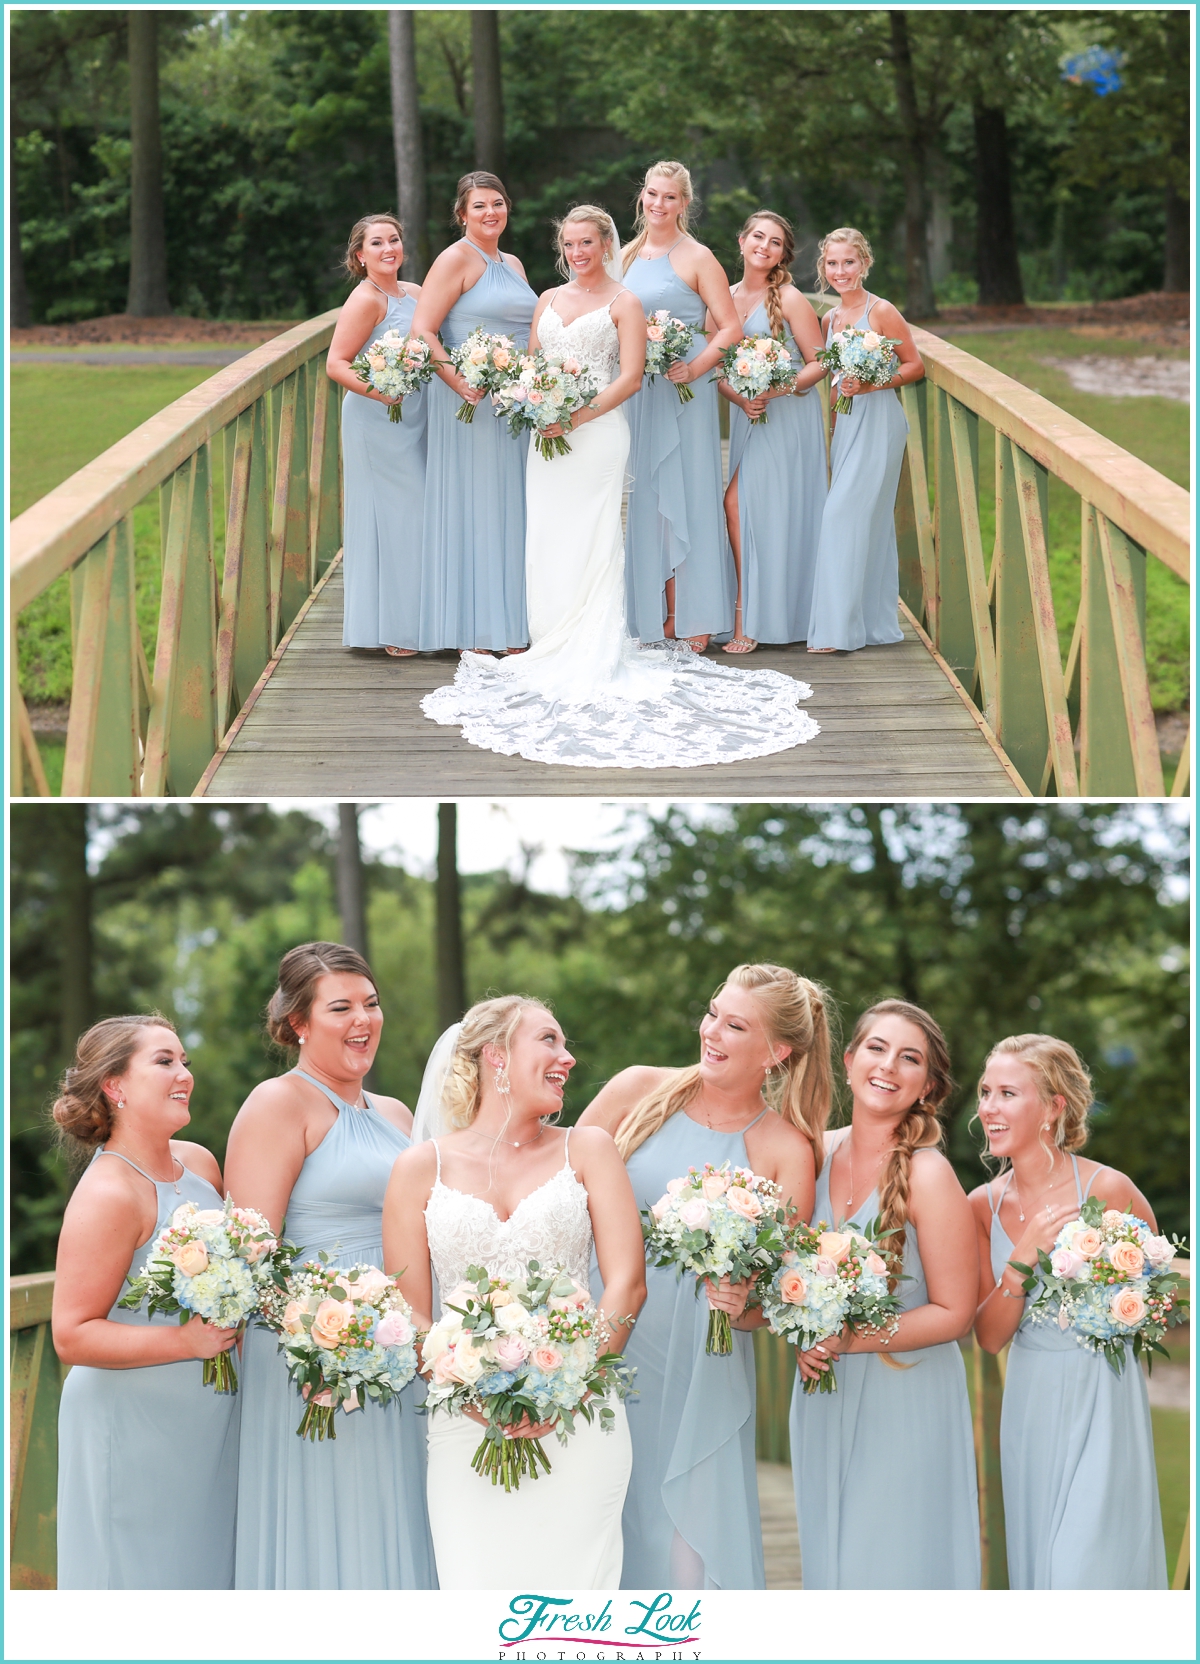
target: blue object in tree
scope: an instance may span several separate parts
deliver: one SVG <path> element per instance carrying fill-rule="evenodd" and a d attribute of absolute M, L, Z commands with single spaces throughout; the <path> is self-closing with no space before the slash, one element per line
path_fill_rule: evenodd
<path fill-rule="evenodd" d="M 1119 72 L 1124 60 L 1123 54 L 1106 47 L 1095 45 L 1080 53 L 1069 56 L 1062 62 L 1062 78 L 1074 85 L 1091 85 L 1098 96 L 1103 96 L 1120 89 L 1123 83 Z"/>

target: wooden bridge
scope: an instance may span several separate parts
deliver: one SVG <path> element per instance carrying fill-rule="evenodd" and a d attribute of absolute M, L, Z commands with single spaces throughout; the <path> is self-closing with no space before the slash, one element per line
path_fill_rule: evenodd
<path fill-rule="evenodd" d="M 1036 394 L 950 344 L 915 330 L 928 375 L 902 394 L 911 429 L 896 511 L 905 632 L 903 645 L 825 657 L 794 648 L 760 650 L 754 661 L 810 682 L 821 734 L 806 745 L 756 762 L 670 771 L 562 769 L 479 751 L 419 713 L 420 696 L 453 676 L 452 655 L 396 660 L 341 648 L 339 401 L 323 369 L 336 312 L 290 329 L 184 395 L 19 516 L 10 533 L 10 614 L 19 632 L 21 610 L 65 577 L 71 592 L 73 683 L 61 791 L 76 797 L 181 796 L 553 795 L 743 797 L 1161 796 L 1163 780 L 1145 660 L 1147 562 L 1156 560 L 1190 582 L 1190 496 L 1180 487 Z M 1047 535 L 1051 476 L 1079 495 L 1079 604 L 1063 654 L 1051 587 Z M 138 510 L 159 499 L 157 623 L 151 664 L 138 625 Z M 19 686 L 12 652 L 12 795 L 49 792 L 43 761 Z M 1188 789 L 1187 748 L 1172 792 Z"/>

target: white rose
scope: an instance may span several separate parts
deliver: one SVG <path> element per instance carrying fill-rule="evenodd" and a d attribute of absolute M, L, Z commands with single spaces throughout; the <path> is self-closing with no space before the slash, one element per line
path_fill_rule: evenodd
<path fill-rule="evenodd" d="M 515 1302 L 500 1308 L 494 1314 L 494 1323 L 499 1330 L 506 1333 L 518 1332 L 528 1320 L 529 1314 L 524 1307 Z"/>
<path fill-rule="evenodd" d="M 447 1350 L 450 1343 L 446 1329 L 439 1324 L 432 1327 L 426 1336 L 422 1346 L 423 1359 L 426 1365 L 430 1365 Z"/>

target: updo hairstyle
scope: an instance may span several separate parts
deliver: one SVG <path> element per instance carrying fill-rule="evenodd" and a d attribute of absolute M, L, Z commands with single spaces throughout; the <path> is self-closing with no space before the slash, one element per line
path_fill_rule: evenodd
<path fill-rule="evenodd" d="M 266 1015 L 267 1030 L 272 1042 L 283 1048 L 296 1048 L 299 1044 L 299 1037 L 293 1025 L 295 1021 L 306 1022 L 310 1015 L 319 979 L 324 975 L 342 973 L 363 976 L 378 991 L 372 971 L 363 956 L 347 945 L 328 942 L 314 942 L 297 946 L 283 956 L 278 967 L 278 985 L 268 1004 Z"/>
<path fill-rule="evenodd" d="M 563 229 L 567 223 L 588 222 L 595 226 L 603 242 L 610 250 L 616 227 L 612 218 L 602 207 L 590 204 L 582 204 L 573 207 L 554 225 L 555 243 L 557 254 L 556 268 L 566 280 L 570 280 L 571 272 L 563 252 L 562 243 Z"/>
<path fill-rule="evenodd" d="M 350 232 L 343 264 L 350 279 L 354 281 L 362 280 L 366 275 L 366 267 L 361 255 L 368 231 L 374 224 L 385 223 L 393 226 L 403 241 L 404 231 L 400 219 L 391 213 L 381 213 L 363 217 L 357 221 Z"/>
<path fill-rule="evenodd" d="M 451 1127 L 462 1130 L 470 1126 L 478 1112 L 482 1096 L 481 1055 L 485 1046 L 493 1045 L 507 1056 L 517 1028 L 527 1010 L 549 1010 L 542 1001 L 519 995 L 507 995 L 484 1000 L 471 1007 L 463 1017 L 457 1042 L 449 1064 L 443 1091 L 446 1120 Z"/>
<path fill-rule="evenodd" d="M 822 238 L 819 244 L 816 265 L 816 270 L 820 292 L 829 293 L 831 287 L 827 281 L 825 269 L 825 254 L 828 245 L 835 242 L 845 243 L 851 246 L 862 261 L 864 280 L 873 265 L 874 259 L 870 244 L 860 231 L 852 227 L 843 227 L 832 231 Z"/>
<path fill-rule="evenodd" d="M 475 190 L 493 190 L 503 197 L 507 210 L 512 213 L 512 201 L 503 183 L 495 174 L 485 171 L 472 171 L 459 178 L 453 212 L 453 220 L 457 229 L 461 231 L 465 225 L 465 209 L 468 198 Z"/>
<path fill-rule="evenodd" d="M 51 1114 L 62 1139 L 87 1148 L 99 1147 L 113 1135 L 115 1107 L 103 1090 L 103 1081 L 124 1075 L 146 1029 L 159 1026 L 176 1034 L 175 1024 L 158 1012 L 106 1018 L 89 1028 L 78 1040 L 73 1064 L 65 1070 Z"/>
<path fill-rule="evenodd" d="M 1049 1109 L 1055 1096 L 1064 1099 L 1065 1107 L 1053 1122 L 1052 1130 L 1054 1146 L 1068 1154 L 1082 1149 L 1088 1138 L 1087 1118 L 1094 1101 L 1093 1087 L 1090 1073 L 1075 1050 L 1068 1042 L 1043 1033 L 1027 1033 L 1005 1038 L 992 1048 L 984 1065 L 996 1056 L 1012 1056 L 1029 1066 L 1035 1076 L 1039 1098 Z"/>

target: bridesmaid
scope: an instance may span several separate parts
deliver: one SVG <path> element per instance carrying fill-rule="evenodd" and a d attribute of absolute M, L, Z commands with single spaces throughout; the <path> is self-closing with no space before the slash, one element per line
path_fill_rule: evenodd
<path fill-rule="evenodd" d="M 464 234 L 437 258 L 426 277 L 412 326 L 429 343 L 443 386 L 429 385 L 428 487 L 422 548 L 419 645 L 421 649 L 523 650 L 528 641 L 524 581 L 526 435 L 515 439 L 486 405 L 468 426 L 455 418 L 462 399 L 477 403 L 480 397 L 454 368 L 445 349 L 458 347 L 475 328 L 511 336 L 519 348 L 526 348 L 537 299 L 517 258 L 498 251 L 512 203 L 501 181 L 489 172 L 472 172 L 460 178 L 453 216 Z"/>
<path fill-rule="evenodd" d="M 1129 1360 L 1121 1374 L 1054 1323 L 1030 1325 L 1021 1278 L 1009 1262 L 1035 1265 L 1038 1248 L 1049 1251 L 1063 1224 L 1076 1217 L 1089 1194 L 1120 1211 L 1132 1211 L 1156 1230 L 1153 1211 L 1127 1176 L 1074 1153 L 1085 1144 L 1092 1091 L 1089 1073 L 1070 1044 L 1044 1034 L 1024 1034 L 999 1041 L 988 1057 L 979 1090 L 979 1111 L 991 1155 L 1008 1163 L 1007 1171 L 971 1194 L 982 1266 L 975 1329 L 980 1345 L 993 1354 L 1011 1341 L 1004 1386 L 1000 1439 L 1010 1589 L 1166 1589 L 1167 1575 L 1146 1379 L 1139 1365 Z"/>
<path fill-rule="evenodd" d="M 407 336 L 411 328 L 420 286 L 399 280 L 404 256 L 401 222 L 389 214 L 360 218 L 350 233 L 344 265 L 352 279 L 362 279 L 342 309 L 327 357 L 327 375 L 354 395 L 342 401 L 344 646 L 384 649 L 393 656 L 407 656 L 417 650 L 421 542 L 426 456 L 426 390 L 405 397 L 401 423 L 389 420 L 388 407 L 396 401 L 369 389 L 350 368 L 350 363 L 365 346 L 389 329 Z"/>
<path fill-rule="evenodd" d="M 107 1018 L 82 1035 L 52 1113 L 71 1145 L 95 1151 L 67 1206 L 59 1239 L 52 1319 L 54 1349 L 67 1374 L 59 1411 L 57 1586 L 61 1589 L 228 1589 L 233 1587 L 240 1398 L 202 1385 L 202 1361 L 233 1348 L 237 1331 L 116 1306 L 128 1275 L 141 1269 L 148 1245 L 186 1201 L 210 1209 L 222 1207 L 220 1169 L 208 1149 L 172 1136 L 188 1123 L 193 1079 L 173 1025 L 157 1015 Z"/>
<path fill-rule="evenodd" d="M 903 1309 L 895 1337 L 837 1335 L 802 1353 L 789 1419 L 805 1589 L 899 1589 L 978 1588 L 980 1579 L 979 1524 L 973 1430 L 959 1338 L 969 1330 L 977 1276 L 971 1210 L 951 1165 L 936 1148 L 942 1138 L 937 1112 L 953 1088 L 945 1039 L 929 1014 L 903 1000 L 887 999 L 860 1016 L 844 1058 L 853 1104 L 852 1125 L 829 1138 L 829 1159 L 817 1182 L 813 1221 L 864 1227 L 877 1217 L 890 1236 L 892 1267 L 908 1279 L 894 1284 Z M 801 1379 L 814 1378 L 836 1363 L 836 1393 L 806 1396 Z M 903 1529 L 896 1529 L 896 1508 L 902 1509 Z"/>
<path fill-rule="evenodd" d="M 631 486 L 628 501 L 626 547 L 627 610 L 630 634 L 642 641 L 681 638 L 696 651 L 703 651 L 712 635 L 728 635 L 733 626 L 735 582 L 721 518 L 722 467 L 716 392 L 709 375 L 724 349 L 740 340 L 741 331 L 725 274 L 713 254 L 688 234 L 688 215 L 693 196 L 690 172 L 678 161 L 662 161 L 649 168 L 638 202 L 637 234 L 623 254 L 624 284 L 637 295 L 647 315 L 662 308 L 700 331 L 708 314 L 716 329 L 711 339 L 695 338 L 691 353 L 629 401 Z M 693 386 L 693 400 L 683 405 L 669 382 Z"/>
<path fill-rule="evenodd" d="M 361 1090 L 377 1049 L 383 1020 L 374 979 L 362 956 L 342 945 L 316 941 L 285 953 L 267 1015 L 271 1038 L 281 1046 L 302 1048 L 303 1067 L 255 1086 L 235 1119 L 228 1145 L 228 1179 L 235 1201 L 258 1208 L 297 1245 L 301 1260 L 325 1250 L 336 1264 L 382 1263 L 382 1204 L 392 1164 L 410 1143 L 411 1114 L 400 1102 Z M 387 1589 L 436 1587 L 425 1505 L 425 1435 L 411 1384 L 398 1402 L 339 1417 L 336 1442 L 311 1443 L 296 1436 L 302 1403 L 268 1330 L 252 1325 L 246 1338 L 243 1373 L 242 1463 L 239 1486 L 236 1587 L 267 1589 Z"/>
<path fill-rule="evenodd" d="M 697 1298 L 694 1281 L 669 1267 L 647 1267 L 648 1296 L 625 1354 L 637 1370 L 638 1395 L 627 1400 L 635 1461 L 625 1506 L 623 1587 L 761 1589 L 765 1584 L 755 1458 L 755 1375 L 751 1329 L 762 1324 L 761 1314 L 745 1312 L 749 1283 L 707 1288 L 707 1303 Z M 579 1120 L 611 1131 L 626 1162 L 639 1208 L 650 1207 L 691 1166 L 730 1161 L 776 1181 L 793 1212 L 808 1217 L 830 1103 L 830 1046 L 824 994 L 816 985 L 777 965 L 740 965 L 717 992 L 700 1027 L 701 1061 L 689 1069 L 629 1067 L 608 1083 Z M 729 1311 L 736 1331 L 732 1357 L 706 1354 L 708 1304 Z"/>
<path fill-rule="evenodd" d="M 854 397 L 852 412 L 836 418 L 830 452 L 831 477 L 818 549 L 811 618 L 807 634 L 809 651 L 855 650 L 863 646 L 896 643 L 904 639 L 898 623 L 899 585 L 894 510 L 909 425 L 894 388 L 921 380 L 925 370 L 906 321 L 892 304 L 866 292 L 864 283 L 874 259 L 863 233 L 848 227 L 829 232 L 820 245 L 816 269 L 822 291 L 832 286 L 838 296 L 838 305 L 825 319 L 825 338 L 845 327 L 864 327 L 898 342 L 899 369 L 887 387 L 878 388 L 844 377 L 836 392 Z"/>
<path fill-rule="evenodd" d="M 732 292 L 743 336 L 772 336 L 784 343 L 801 368 L 791 386 L 749 401 L 721 380 L 718 391 L 736 408 L 731 412 L 729 481 L 724 500 L 726 523 L 739 583 L 734 636 L 723 648 L 728 654 L 753 652 L 760 641 L 791 642 L 804 639 L 808 629 L 817 546 L 827 485 L 825 429 L 819 399 L 806 396 L 827 372 L 815 358 L 823 344 L 816 311 L 790 280 L 795 250 L 793 229 L 784 217 L 765 209 L 748 217 L 739 236 L 744 276 Z M 771 404 L 767 422 L 753 423 Z"/>

